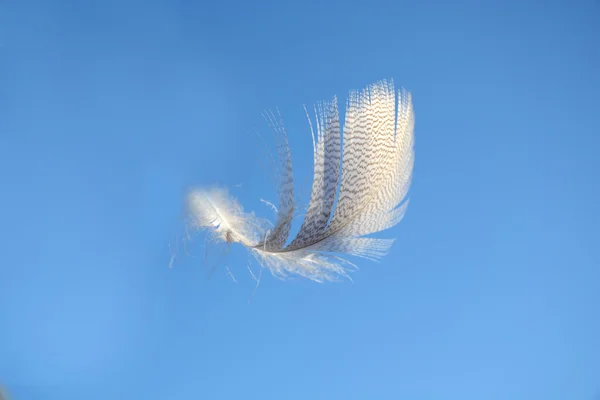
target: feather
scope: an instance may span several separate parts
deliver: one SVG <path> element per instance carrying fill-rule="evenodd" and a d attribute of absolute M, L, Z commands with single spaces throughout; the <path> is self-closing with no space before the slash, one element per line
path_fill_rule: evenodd
<path fill-rule="evenodd" d="M 311 122 L 310 127 L 313 138 L 313 178 L 310 199 L 303 222 L 296 236 L 288 243 L 295 206 L 291 155 L 286 132 L 279 114 L 267 113 L 266 118 L 274 134 L 277 146 L 278 208 L 274 207 L 277 217 L 275 224 L 245 212 L 236 200 L 228 195 L 227 190 L 218 188 L 193 190 L 188 200 L 191 223 L 196 229 L 208 229 L 215 239 L 231 243 L 239 243 L 246 247 L 262 267 L 267 267 L 274 276 L 283 277 L 294 274 L 320 282 L 347 275 L 347 271 L 356 266 L 341 256 L 350 255 L 377 261 L 387 254 L 395 240 L 369 237 L 364 236 L 388 229 L 399 223 L 406 212 L 414 162 L 414 116 L 410 93 L 403 90 L 396 91 L 392 82 L 379 81 L 359 91 L 352 91 L 347 101 L 343 132 L 341 136 L 337 98 L 316 105 L 316 136 Z"/>

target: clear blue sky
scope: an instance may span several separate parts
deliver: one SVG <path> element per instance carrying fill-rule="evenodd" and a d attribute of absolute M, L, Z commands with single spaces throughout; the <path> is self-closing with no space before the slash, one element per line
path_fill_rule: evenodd
<path fill-rule="evenodd" d="M 14 399 L 222 399 L 593 400 L 600 396 L 600 242 L 599 238 L 600 52 L 600 6 L 598 2 L 475 2 L 323 1 L 267 2 L 135 1 L 111 0 L 98 2 L 9 0 L 0 6 L 0 250 L 0 383 L 8 387 Z M 186 258 L 169 270 L 169 243 L 180 230 L 184 192 L 191 186 L 218 183 L 230 186 L 246 208 L 268 217 L 272 213 L 258 199 L 275 200 L 275 192 L 260 164 L 262 145 L 252 131 L 268 132 L 260 112 L 279 106 L 289 133 L 297 181 L 310 174 L 312 144 L 302 106 L 359 88 L 386 77 L 413 92 L 416 115 L 416 168 L 406 220 L 383 236 L 398 237 L 391 253 L 379 264 L 362 260 L 352 283 L 318 284 L 301 280 L 282 282 L 265 273 L 253 302 L 247 304 L 255 285 L 246 269 L 246 252 L 236 246 L 225 259 L 238 281 L 237 285 L 218 267 L 210 280 L 199 258 Z M 191 251 L 201 255 L 201 239 Z"/>

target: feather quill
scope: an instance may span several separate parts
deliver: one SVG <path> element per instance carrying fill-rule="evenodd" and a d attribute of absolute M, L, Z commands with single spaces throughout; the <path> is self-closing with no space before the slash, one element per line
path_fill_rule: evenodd
<path fill-rule="evenodd" d="M 414 115 L 410 93 L 403 90 L 396 91 L 392 82 L 383 80 L 372 84 L 360 91 L 351 91 L 347 102 L 343 131 L 341 135 L 337 98 L 316 105 L 316 136 L 311 122 L 310 127 L 313 138 L 313 178 L 310 199 L 302 225 L 294 238 L 289 241 L 292 220 L 295 209 L 291 153 L 280 113 L 269 113 L 265 116 L 275 136 L 278 161 L 278 199 L 277 218 L 274 224 L 251 213 L 245 213 L 237 200 L 229 196 L 225 189 L 201 189 L 192 191 L 188 199 L 189 213 L 193 227 L 210 231 L 214 238 L 229 243 L 239 243 L 246 247 L 262 267 L 267 267 L 275 276 L 282 277 L 294 274 L 320 282 L 347 275 L 347 270 L 355 266 L 342 256 L 349 255 L 376 260 L 386 255 L 395 239 L 383 239 L 364 236 L 392 228 L 404 217 L 408 204 L 407 194 L 410 186 L 414 162 Z"/>

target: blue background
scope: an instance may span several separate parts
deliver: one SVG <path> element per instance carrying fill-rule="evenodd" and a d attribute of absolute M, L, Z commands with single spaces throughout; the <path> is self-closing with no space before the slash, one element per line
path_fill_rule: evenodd
<path fill-rule="evenodd" d="M 600 397 L 600 292 L 598 151 L 600 143 L 600 6 L 598 2 L 460 2 L 302 1 L 288 2 L 97 1 L 7 1 L 0 8 L 0 378 L 14 400 L 29 399 L 458 399 L 588 400 Z M 275 200 L 275 191 L 261 163 L 263 146 L 254 131 L 270 139 L 261 111 L 279 106 L 288 130 L 297 182 L 311 176 L 312 142 L 302 106 L 337 95 L 344 101 L 348 91 L 388 77 L 413 92 L 416 115 L 416 168 L 406 220 L 383 236 L 398 237 L 391 253 L 379 264 L 361 260 L 353 281 L 322 285 L 298 279 L 282 282 L 265 273 L 254 299 L 249 303 L 255 284 L 246 268 L 247 255 L 238 245 L 225 257 L 212 253 L 220 264 L 209 279 L 210 268 L 202 265 L 202 237 L 193 242 L 192 257 L 180 257 L 169 270 L 169 246 L 181 234 L 184 196 L 188 188 L 216 183 L 227 185 L 247 209 L 272 218 L 272 213 L 259 199 Z M 226 262 L 238 283 L 226 276 Z"/>

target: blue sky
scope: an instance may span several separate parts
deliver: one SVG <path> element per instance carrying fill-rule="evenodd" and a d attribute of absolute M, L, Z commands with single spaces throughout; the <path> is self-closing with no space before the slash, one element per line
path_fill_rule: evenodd
<path fill-rule="evenodd" d="M 0 170 L 2 174 L 0 249 L 0 384 L 8 387 L 13 399 L 331 399 L 590 400 L 600 397 L 600 350 L 599 163 L 600 11 L 599 2 L 451 2 L 309 1 L 286 2 L 114 1 L 92 2 L 19 0 L 0 5 Z M 188 257 L 169 269 L 169 243 L 181 231 L 184 193 L 191 187 L 217 183 L 230 186 L 247 209 L 271 217 L 259 198 L 275 199 L 275 192 L 261 164 L 261 145 L 253 131 L 268 132 L 260 112 L 278 106 L 287 125 L 297 181 L 310 174 L 312 144 L 302 106 L 359 88 L 382 78 L 392 78 L 413 93 L 416 113 L 416 167 L 406 220 L 383 236 L 398 238 L 390 254 L 379 264 L 361 260 L 353 283 L 318 284 L 298 279 L 282 282 L 265 273 L 255 298 L 247 304 L 255 285 L 246 269 L 246 254 L 238 246 L 224 259 L 238 281 L 237 285 L 218 267 L 210 279 L 200 259 Z M 190 252 L 201 254 L 201 238 Z"/>

